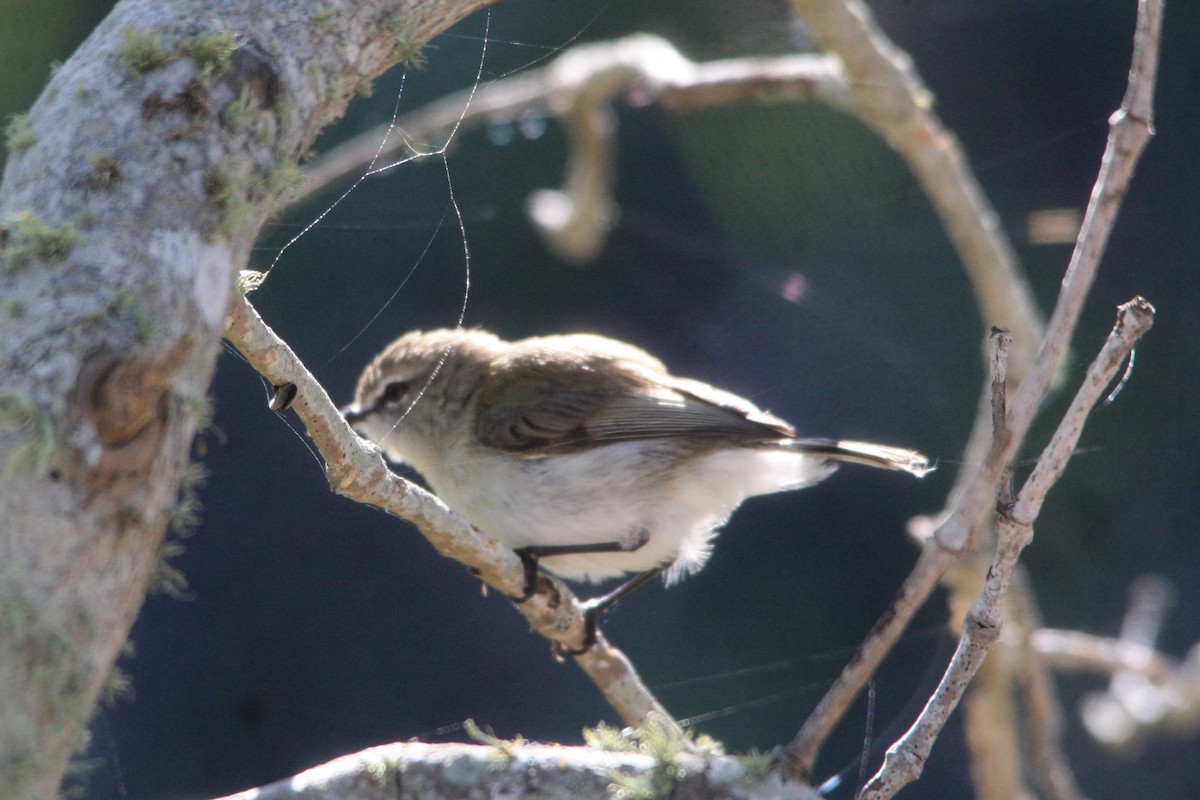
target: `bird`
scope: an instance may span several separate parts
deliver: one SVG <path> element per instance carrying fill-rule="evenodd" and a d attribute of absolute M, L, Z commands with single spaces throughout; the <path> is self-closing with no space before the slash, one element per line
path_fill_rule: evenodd
<path fill-rule="evenodd" d="M 391 461 L 413 467 L 444 502 L 478 528 L 514 550 L 526 561 L 527 599 L 539 568 L 574 582 L 598 582 L 636 574 L 614 594 L 618 598 L 661 572 L 668 586 L 703 568 L 716 536 L 734 510 L 748 497 L 809 487 L 827 477 L 841 461 L 925 476 L 934 467 L 916 450 L 852 441 L 800 437 L 792 426 L 744 398 L 700 381 L 672 375 L 661 361 L 638 347 L 608 337 L 585 333 L 551 335 L 508 342 L 485 330 L 460 328 L 408 332 L 387 345 L 360 373 L 352 403 L 341 411 L 354 430 L 376 444 Z"/>

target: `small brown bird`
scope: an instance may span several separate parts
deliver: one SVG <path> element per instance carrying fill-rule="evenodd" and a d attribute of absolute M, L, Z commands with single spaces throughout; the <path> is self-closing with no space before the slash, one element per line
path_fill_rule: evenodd
<path fill-rule="evenodd" d="M 672 376 L 660 361 L 636 347 L 601 336 L 580 334 L 532 338 L 510 343 L 482 330 L 437 330 L 409 333 L 394 341 L 364 369 L 345 417 L 356 430 L 376 443 L 390 459 L 413 466 L 447 504 L 483 531 L 566 579 L 598 581 L 637 572 L 646 577 L 663 570 L 668 584 L 703 567 L 718 529 L 746 497 L 811 486 L 831 473 L 837 460 L 923 475 L 931 469 L 926 457 L 912 450 L 859 442 L 798 438 L 793 427 L 742 398 L 701 382 Z"/>

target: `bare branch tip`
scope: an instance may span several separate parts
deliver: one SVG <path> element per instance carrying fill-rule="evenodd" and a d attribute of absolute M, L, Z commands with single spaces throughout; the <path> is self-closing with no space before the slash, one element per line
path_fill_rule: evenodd
<path fill-rule="evenodd" d="M 988 341 L 990 360 L 994 363 L 1001 361 L 1006 362 L 1013 339 L 1008 329 L 993 326 Z"/>
<path fill-rule="evenodd" d="M 1145 298 L 1139 295 L 1118 307 L 1118 324 L 1133 324 L 1149 328 L 1156 314 L 1156 308 Z"/>

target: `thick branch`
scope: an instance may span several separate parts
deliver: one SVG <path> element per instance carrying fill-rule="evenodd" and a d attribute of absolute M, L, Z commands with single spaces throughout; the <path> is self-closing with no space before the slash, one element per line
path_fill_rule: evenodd
<path fill-rule="evenodd" d="M 61 69 L 30 111 L 21 147 L 9 157 L 0 191 L 0 481 L 0 793 L 7 800 L 51 798 L 143 598 L 212 375 L 233 280 L 278 196 L 291 183 L 295 161 L 326 123 L 339 116 L 360 85 L 398 60 L 402 46 L 417 46 L 487 0 L 231 0 L 216 4 L 202 0 L 123 0 Z"/>
<path fill-rule="evenodd" d="M 277 783 L 229 796 L 223 800 L 329 800 L 352 797 L 356 800 L 394 800 L 399 797 L 419 797 L 423 800 L 453 800 L 464 797 L 537 797 L 549 800 L 604 799 L 620 792 L 620 796 L 671 797 L 692 800 L 739 798 L 746 800 L 818 800 L 815 791 L 800 783 L 783 781 L 776 775 L 757 776 L 742 760 L 732 756 L 703 756 L 685 753 L 612 752 L 593 748 L 535 744 L 519 742 L 498 742 L 495 746 L 410 743 L 385 745 L 346 756 Z"/>

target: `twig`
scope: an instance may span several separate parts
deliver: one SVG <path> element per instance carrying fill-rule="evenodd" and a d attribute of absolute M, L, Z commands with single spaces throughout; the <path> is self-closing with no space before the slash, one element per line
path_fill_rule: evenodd
<path fill-rule="evenodd" d="M 689 61 L 665 40 L 645 33 L 610 42 L 577 46 L 567 50 L 544 68 L 528 70 L 481 87 L 468 107 L 469 90 L 449 95 L 396 121 L 396 127 L 406 134 L 379 148 L 390 126 L 380 125 L 336 147 L 308 168 L 302 193 L 292 198 L 292 206 L 339 182 L 352 179 L 379 154 L 380 161 L 392 158 L 414 145 L 439 150 L 456 124 L 463 131 L 489 121 L 514 119 L 529 110 L 557 116 L 567 110 L 572 96 L 587 88 L 594 91 L 603 84 L 610 99 L 627 89 L 641 86 L 666 107 L 680 112 L 738 102 L 789 102 L 818 98 L 829 100 L 844 94 L 846 86 L 839 63 L 830 57 L 810 54 L 732 59 L 703 63 Z"/>
<path fill-rule="evenodd" d="M 1120 107 L 1109 119 L 1110 133 L 1100 169 L 1047 333 L 1034 369 L 1023 383 L 1012 410 L 1013 419 L 1031 421 L 1067 347 L 1105 249 L 1118 212 L 1141 154 L 1153 133 L 1152 110 L 1157 68 L 1162 16 L 1162 0 L 1139 0 L 1138 20 L 1127 90 Z"/>
<path fill-rule="evenodd" d="M 993 327 L 988 344 L 988 352 L 992 437 L 995 438 L 1001 435 L 1006 426 L 1007 410 L 1008 362 L 1012 339 L 1011 333 L 1006 329 Z"/>
<path fill-rule="evenodd" d="M 1033 636 L 1042 626 L 1041 617 L 1026 571 L 1019 566 L 1010 588 L 1008 609 L 1018 630 L 1015 637 L 1016 679 L 1024 700 L 1024 726 L 1027 755 L 1030 761 L 1031 773 L 1045 796 L 1053 800 L 1083 800 L 1084 796 L 1068 763 L 1062 744 L 1064 726 L 1062 709 L 1046 657 L 1033 645 Z"/>
<path fill-rule="evenodd" d="M 1065 671 L 1087 670 L 1112 673 L 1108 691 L 1092 693 L 1084 698 L 1082 708 L 1083 722 L 1095 739 L 1112 748 L 1127 747 L 1148 730 L 1165 728 L 1181 732 L 1194 730 L 1200 723 L 1200 649 L 1194 648 L 1182 666 L 1156 651 L 1154 647 L 1160 625 L 1170 605 L 1170 588 L 1160 577 L 1151 576 L 1137 580 L 1131 588 L 1129 606 L 1119 639 L 1112 639 L 1075 632 L 1041 629 L 1031 639 L 1032 647 L 1056 668 Z"/>
<path fill-rule="evenodd" d="M 876 623 L 852 658 L 806 720 L 794 739 L 784 748 L 784 770 L 794 777 L 807 780 L 821 744 L 845 713 L 861 689 L 946 571 L 957 560 L 959 553 L 938 547 L 935 537 L 928 537 L 919 558 L 887 610 Z M 998 331 L 988 340 L 993 353 L 988 358 L 994 370 L 989 377 L 989 385 L 1004 386 L 1003 376 L 1010 339 L 1005 331 Z"/>
<path fill-rule="evenodd" d="M 818 717 L 829 709 L 845 709 L 857 693 L 912 617 L 906 611 L 919 607 L 968 544 L 973 529 L 994 500 L 1001 476 L 1016 454 L 1053 379 L 1076 326 L 1117 213 L 1137 161 L 1151 133 L 1151 107 L 1161 27 L 1162 0 L 1141 0 L 1129 84 L 1121 109 L 1113 115 L 1108 143 L 1085 219 L 1040 350 L 1009 409 L 1005 435 L 994 439 L 986 458 L 955 498 L 956 503 L 928 540 L 916 565 L 906 580 L 896 601 L 871 632 L 871 640 L 878 636 L 884 647 L 866 643 L 846 668 L 793 741 L 787 746 L 785 767 L 794 777 L 808 777 L 824 740 L 839 718 Z M 867 13 L 855 3 L 861 14 Z"/>
<path fill-rule="evenodd" d="M 1013 685 L 1010 658 L 1004 647 L 996 645 L 990 652 L 972 682 L 969 693 L 962 698 L 962 717 L 963 739 L 968 749 L 968 756 L 963 760 L 968 767 L 974 796 L 978 800 L 1008 800 L 1012 798 L 1031 798 L 1035 796 L 1027 784 L 1027 776 L 1023 769 L 1021 713 L 1013 697 Z"/>
<path fill-rule="evenodd" d="M 881 59 L 860 59 L 831 43 L 830 49 L 843 58 L 810 54 L 733 59 L 702 63 L 689 61 L 664 39 L 642 34 L 611 42 L 572 47 L 542 69 L 532 70 L 483 86 L 468 107 L 468 92 L 451 95 L 396 122 L 403 134 L 379 152 L 389 126 L 379 126 L 334 149 L 307 170 L 304 192 L 293 203 L 353 176 L 378 157 L 387 160 L 413 145 L 439 151 L 453 128 L 465 129 L 486 121 L 513 119 L 530 110 L 564 118 L 571 144 L 567 174 L 562 190 L 543 190 L 532 195 L 528 208 L 535 224 L 558 254 L 575 261 L 592 257 L 603 242 L 615 213 L 611 195 L 613 163 L 611 101 L 636 86 L 665 107 L 678 112 L 748 101 L 779 102 L 819 99 L 855 114 L 877 130 L 906 159 L 936 206 L 970 275 L 986 320 L 1008 326 L 1026 346 L 1013 366 L 1018 379 L 1033 358 L 1032 344 L 1040 340 L 1043 323 L 993 211 L 978 186 L 957 143 L 929 110 L 929 95 L 909 65 L 873 27 L 869 39 L 887 54 Z M 895 98 L 868 88 L 891 85 L 903 94 Z M 842 69 L 843 59 L 854 73 L 852 86 Z M 842 38 L 822 30 L 823 38 L 839 43 Z"/>
<path fill-rule="evenodd" d="M 1005 659 L 993 657 L 979 666 L 971 695 L 964 702 L 964 727 L 965 741 L 970 751 L 970 771 L 976 795 L 982 799 L 1028 796 L 1020 763 L 1016 713 L 1011 690 L 1011 671 Z M 1007 360 L 1011 339 L 1006 330 L 993 328 L 988 345 L 991 440 L 1004 437 L 1007 424 Z M 970 555 L 959 562 L 946 576 L 950 608 L 957 613 L 953 618 L 966 622 L 970 617 L 972 601 L 981 591 L 986 569 L 975 535 L 968 545 Z M 999 493 L 999 503 L 1003 507 L 1012 503 L 1012 469 L 1007 469 Z"/>
<path fill-rule="evenodd" d="M 792 0 L 792 5 L 825 50 L 841 57 L 850 86 L 852 111 L 879 134 L 904 158 L 938 213 L 972 283 L 985 325 L 1006 327 L 1015 337 L 1012 370 L 1018 380 L 1030 366 L 1044 327 L 1031 291 L 1021 275 L 1014 252 L 1003 234 L 997 216 L 971 172 L 959 143 L 932 111 L 932 94 L 917 74 L 909 56 L 894 45 L 877 26 L 869 9 L 859 0 Z"/>
<path fill-rule="evenodd" d="M 781 102 L 818 97 L 843 104 L 847 89 L 837 60 L 810 54 L 733 59 L 699 64 L 688 60 L 664 39 L 643 33 L 613 41 L 572 47 L 545 66 L 483 86 L 471 100 L 469 91 L 448 96 L 395 122 L 402 133 L 379 151 L 390 126 L 379 126 L 332 150 L 307 170 L 304 192 L 293 203 L 360 173 L 368 163 L 385 163 L 406 149 L 413 153 L 441 151 L 453 129 L 464 130 L 488 121 L 511 120 L 532 110 L 563 119 L 570 143 L 566 178 L 561 189 L 535 191 L 527 205 L 531 218 L 550 247 L 564 259 L 578 262 L 592 257 L 599 250 L 617 214 L 612 200 L 615 165 L 613 99 L 636 87 L 669 109 L 682 111 L 746 101 Z"/>
<path fill-rule="evenodd" d="M 509 596 L 519 596 L 524 590 L 524 570 L 519 558 L 510 550 L 479 531 L 445 506 L 438 498 L 389 471 L 378 449 L 358 438 L 338 412 L 325 391 L 288 346 L 264 322 L 245 296 L 234 297 L 226 324 L 226 337 L 272 385 L 293 384 L 297 389 L 293 406 L 323 458 L 331 488 L 345 497 L 383 509 L 414 524 L 443 555 L 459 560 L 489 585 Z M 652 713 L 671 718 L 640 680 L 629 661 L 597 631 L 595 644 L 575 659 L 628 725 L 641 725 Z M 536 631 L 569 651 L 581 648 L 585 635 L 585 622 L 575 597 L 563 583 L 543 575 L 533 596 L 519 607 Z"/>
<path fill-rule="evenodd" d="M 1049 489 L 1062 474 L 1080 436 L 1086 418 L 1134 346 L 1152 324 L 1154 310 L 1144 299 L 1136 298 L 1120 307 L 1116 325 L 1089 369 L 1082 384 L 1055 433 L 1020 492 L 1014 505 L 1000 505 L 997 552 L 980 597 L 969 612 L 958 647 L 944 676 L 912 728 L 888 750 L 882 767 L 863 789 L 861 800 L 887 800 L 905 785 L 919 777 L 936 738 L 982 662 L 990 645 L 999 637 L 1002 620 L 1002 606 L 1021 551 L 1033 540 L 1033 525 Z"/>
<path fill-rule="evenodd" d="M 1105 673 L 1136 672 L 1151 682 L 1164 686 L 1178 680 L 1178 666 L 1170 659 L 1149 646 L 1128 641 L 1073 631 L 1044 628 L 1033 633 L 1031 641 L 1036 650 L 1056 669 L 1066 672 L 1084 671 Z"/>
<path fill-rule="evenodd" d="M 1144 575 L 1133 582 L 1129 589 L 1127 607 L 1120 633 L 1121 640 L 1133 642 L 1152 647 L 1156 644 L 1164 621 L 1174 604 L 1174 590 L 1166 579 L 1157 575 Z"/>

